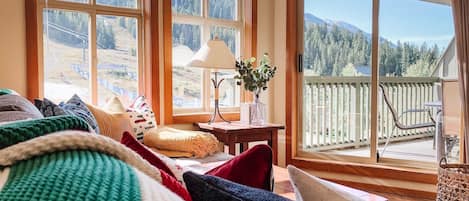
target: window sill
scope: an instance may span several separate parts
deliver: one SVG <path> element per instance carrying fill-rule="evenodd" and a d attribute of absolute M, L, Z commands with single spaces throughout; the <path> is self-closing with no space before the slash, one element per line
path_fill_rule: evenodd
<path fill-rule="evenodd" d="M 212 113 L 191 113 L 189 114 L 181 114 L 173 115 L 173 119 L 172 124 L 191 124 L 197 122 L 208 122 Z M 226 120 L 231 121 L 239 121 L 240 119 L 240 113 L 238 112 L 221 112 L 222 115 Z"/>

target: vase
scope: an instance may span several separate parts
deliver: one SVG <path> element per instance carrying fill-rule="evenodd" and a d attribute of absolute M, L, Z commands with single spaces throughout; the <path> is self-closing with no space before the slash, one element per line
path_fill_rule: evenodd
<path fill-rule="evenodd" d="M 266 105 L 261 102 L 260 101 L 259 97 L 259 93 L 254 93 L 254 98 L 253 103 L 250 104 L 250 123 L 251 125 L 260 126 L 265 124 L 266 120 Z"/>

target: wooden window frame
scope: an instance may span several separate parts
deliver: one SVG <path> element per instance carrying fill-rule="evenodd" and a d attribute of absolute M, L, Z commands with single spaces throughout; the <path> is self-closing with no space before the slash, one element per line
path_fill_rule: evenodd
<path fill-rule="evenodd" d="M 328 157 L 306 157 L 298 151 L 298 136 L 301 131 L 301 105 L 299 97 L 302 97 L 299 82 L 302 78 L 297 71 L 298 67 L 298 56 L 301 52 L 302 45 L 300 40 L 302 39 L 300 27 L 304 26 L 299 22 L 302 22 L 298 13 L 302 13 L 303 1 L 287 1 L 286 4 L 287 13 L 286 18 L 286 29 L 287 33 L 286 42 L 286 129 L 286 164 L 291 164 L 301 168 L 316 171 L 331 172 L 386 179 L 394 179 L 399 178 L 399 180 L 436 185 L 437 181 L 436 172 L 431 170 L 407 168 L 401 166 L 395 167 L 397 160 L 387 159 L 386 163 L 377 163 L 371 161 L 376 161 L 377 146 L 372 146 L 377 144 L 377 136 L 371 138 L 370 156 L 369 160 L 360 161 L 358 158 L 334 155 L 334 158 Z M 377 119 L 378 111 L 377 104 L 379 76 L 378 75 L 378 60 L 372 60 L 371 100 L 371 132 L 376 132 L 378 124 Z M 379 0 L 372 0 L 373 4 L 372 37 L 372 58 L 379 58 L 378 51 L 378 38 Z M 410 195 L 430 198 L 434 199 L 435 193 L 411 190 L 395 187 L 386 187 L 387 191 L 392 191 L 399 194 Z M 335 180 L 341 183 L 359 187 L 365 185 L 358 182 L 347 182 Z M 375 185 L 367 185 L 367 189 L 374 189 L 378 191 L 383 191 L 383 187 Z M 352 158 L 357 162 L 349 162 Z M 399 165 L 408 165 L 402 163 Z"/>
<path fill-rule="evenodd" d="M 163 0 L 163 26 L 164 64 L 164 124 L 173 124 L 190 123 L 208 121 L 210 117 L 210 112 L 195 113 L 175 114 L 172 101 L 173 97 L 172 90 L 173 87 L 172 82 L 172 29 L 173 17 L 171 4 L 171 0 Z M 240 37 L 245 39 L 240 42 L 242 43 L 240 48 L 243 48 L 243 57 L 248 58 L 246 57 L 256 56 L 257 48 L 257 0 L 244 0 L 240 6 L 242 6 L 242 16 L 238 15 L 238 16 L 243 22 L 241 34 L 243 35 Z M 222 112 L 224 117 L 229 120 L 239 120 L 239 111 L 235 111 L 231 110 L 231 111 Z M 249 94 L 241 91 L 241 101 L 245 101 L 250 100 Z"/>
<path fill-rule="evenodd" d="M 100 10 L 99 14 L 119 14 L 119 16 L 129 16 L 134 17 L 138 15 L 139 37 L 141 41 L 138 45 L 141 56 L 139 56 L 139 77 L 138 90 L 139 94 L 144 94 L 148 99 L 152 106 L 153 110 L 160 111 L 159 96 L 159 47 L 158 34 L 159 30 L 158 23 L 158 5 L 157 1 L 147 0 L 137 0 L 137 9 L 130 9 L 99 5 L 95 5 L 95 0 L 90 0 L 90 3 L 86 4 L 63 2 L 55 0 L 50 0 L 52 7 L 74 7 L 82 9 Z M 42 12 L 43 6 L 41 0 L 25 0 L 26 35 L 27 59 L 26 57 L 27 69 L 27 98 L 30 100 L 43 97 L 43 61 L 42 38 Z M 92 91 L 93 103 L 97 102 L 97 85 L 96 81 L 90 85 Z M 160 117 L 159 112 L 157 112 L 156 121 L 160 123 Z M 92 59 L 91 65 L 96 62 L 96 59 Z M 92 68 L 92 71 L 97 71 L 97 68 Z M 139 10 L 138 13 L 131 10 Z"/>

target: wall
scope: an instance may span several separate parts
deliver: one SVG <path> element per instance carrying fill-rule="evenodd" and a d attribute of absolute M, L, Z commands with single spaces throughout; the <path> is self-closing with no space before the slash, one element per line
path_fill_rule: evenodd
<path fill-rule="evenodd" d="M 26 96 L 26 52 L 25 29 L 25 15 L 24 0 L 2 0 L 2 6 L 0 6 L 0 27 L 2 27 L 0 34 L 0 88 L 10 88 L 15 90 L 21 94 Z"/>
<path fill-rule="evenodd" d="M 285 125 L 285 92 L 286 60 L 286 8 L 286 0 L 258 0 L 258 20 L 257 55 L 261 57 L 264 52 L 268 52 L 274 65 L 277 66 L 277 73 L 269 86 L 269 90 L 265 93 L 262 101 L 268 105 L 268 118 L 270 122 Z M 278 137 L 279 143 L 278 158 L 280 166 L 285 166 L 285 131 L 281 130 Z"/>

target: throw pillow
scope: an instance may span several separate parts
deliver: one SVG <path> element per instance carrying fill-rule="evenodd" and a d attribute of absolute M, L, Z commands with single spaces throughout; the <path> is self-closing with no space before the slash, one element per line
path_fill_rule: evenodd
<path fill-rule="evenodd" d="M 106 111 L 116 113 L 121 113 L 126 112 L 126 110 L 124 106 L 120 100 L 117 96 L 113 96 L 112 98 L 107 101 L 105 106 L 102 108 Z"/>
<path fill-rule="evenodd" d="M 65 115 L 66 113 L 60 106 L 51 101 L 46 98 L 43 99 L 45 100 L 36 99 L 34 100 L 34 104 L 37 108 L 44 116 L 45 117 L 56 116 Z"/>
<path fill-rule="evenodd" d="M 23 97 L 18 95 L 9 94 L 0 96 L 0 122 L 11 121 L 21 120 L 28 119 L 34 119 L 43 118 L 43 116 L 37 108 L 33 104 Z"/>
<path fill-rule="evenodd" d="M 139 142 L 129 133 L 125 132 L 122 137 L 121 142 L 123 144 L 134 151 L 156 168 L 160 170 L 163 185 L 172 191 L 177 194 L 182 198 L 187 201 L 192 200 L 187 190 L 175 179 L 174 175 L 167 165 L 159 158 L 149 150 L 145 146 Z"/>
<path fill-rule="evenodd" d="M 124 132 L 132 132 L 132 128 L 130 123 L 130 119 L 127 113 L 110 113 L 106 111 L 100 109 L 89 104 L 87 104 L 87 107 L 91 112 L 94 116 L 97 122 L 98 126 L 100 130 L 100 134 L 110 137 L 115 140 L 120 141 Z"/>
<path fill-rule="evenodd" d="M 289 200 L 285 198 L 268 191 L 250 187 L 232 182 L 221 178 L 209 175 L 199 175 L 192 172 L 186 172 L 183 176 L 185 181 L 187 185 L 188 190 L 191 196 L 194 201 L 217 201 L 221 200 L 226 201 L 256 201 L 260 200 L 271 201 L 285 201 Z"/>
<path fill-rule="evenodd" d="M 157 123 L 155 119 L 155 115 L 150 106 L 147 102 L 144 96 L 139 96 L 131 105 L 127 110 L 129 114 L 129 118 L 131 119 L 131 124 L 133 128 L 133 132 L 137 139 L 141 142 L 143 142 L 144 134 L 147 131 L 153 128 L 156 128 Z"/>
<path fill-rule="evenodd" d="M 74 96 L 65 103 L 61 103 L 59 106 L 68 114 L 77 116 L 85 120 L 96 133 L 100 133 L 99 127 L 94 116 L 87 107 L 85 103 L 81 100 L 79 96 L 75 94 Z"/>
<path fill-rule="evenodd" d="M 271 148 L 267 145 L 256 145 L 246 151 L 223 164 L 205 173 L 207 175 L 211 175 L 220 177 L 237 183 L 256 188 L 267 190 L 272 190 L 272 152 Z"/>
<path fill-rule="evenodd" d="M 297 201 L 321 201 L 325 200 L 332 201 L 362 201 L 363 199 L 345 191 L 341 188 L 337 188 L 337 185 L 335 185 L 330 182 L 311 175 L 293 166 L 290 165 L 287 167 L 291 183 L 294 189 Z"/>

